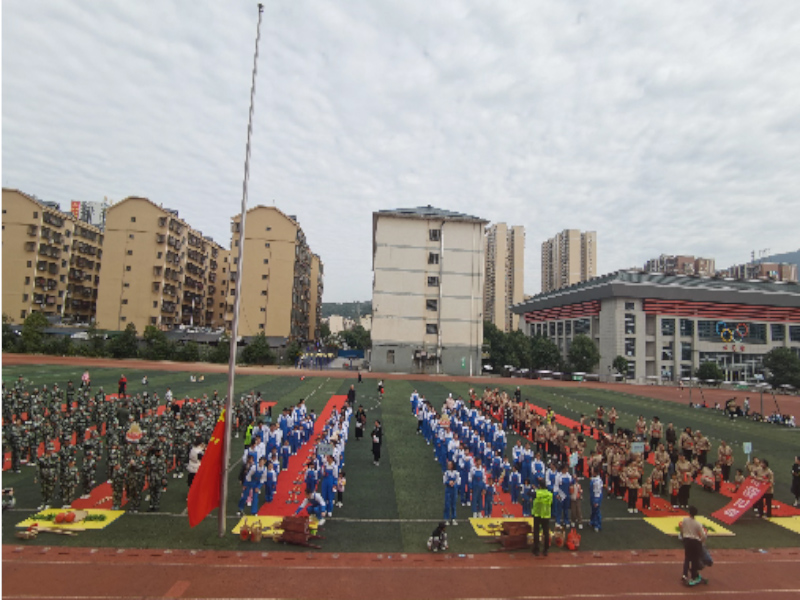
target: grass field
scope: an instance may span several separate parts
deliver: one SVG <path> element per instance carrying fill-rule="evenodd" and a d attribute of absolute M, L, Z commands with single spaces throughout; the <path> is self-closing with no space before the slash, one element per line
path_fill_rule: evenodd
<path fill-rule="evenodd" d="M 373 380 L 357 386 L 358 400 L 368 411 L 368 433 L 374 419 L 382 419 L 385 435 L 381 466 L 373 466 L 370 443 L 350 437 L 346 452 L 347 487 L 344 505 L 324 527 L 323 549 L 330 552 L 424 552 L 426 539 L 442 516 L 443 492 L 440 467 L 434 462 L 432 449 L 416 433 L 416 421 L 410 414 L 409 396 L 415 388 L 438 407 L 449 392 L 466 396 L 470 384 L 404 381 L 389 381 L 383 401 L 378 400 Z M 799 431 L 745 421 L 733 422 L 711 411 L 578 385 L 573 388 L 526 387 L 523 396 L 542 406 L 551 405 L 556 412 L 577 419 L 581 413 L 591 413 L 598 404 L 617 407 L 620 427 L 632 427 L 639 413 L 650 419 L 654 414 L 678 427 L 699 427 L 712 441 L 714 453 L 719 439 L 726 439 L 736 450 L 736 467 L 745 465 L 742 442 L 752 442 L 755 455 L 769 459 L 776 476 L 775 499 L 791 503 L 789 490 L 791 465 L 800 445 Z M 31 544 L 158 548 L 212 548 L 265 551 L 293 549 L 266 541 L 258 545 L 240 542 L 235 535 L 218 538 L 216 513 L 192 530 L 185 515 L 186 479 L 169 479 L 169 491 L 162 496 L 161 513 L 126 514 L 102 531 L 87 531 L 74 538 L 43 534 Z M 629 515 L 622 500 L 603 500 L 604 531 L 599 534 L 584 528 L 582 549 L 589 550 L 676 548 L 679 542 L 649 526 L 639 514 Z M 303 398 L 319 413 L 332 394 L 344 394 L 354 380 L 271 375 L 237 376 L 236 393 L 258 389 L 267 400 L 276 400 L 278 410 Z M 795 533 L 748 515 L 730 528 L 736 537 L 713 539 L 711 546 L 719 548 L 750 548 L 800 546 L 800 539 Z M 4 473 L 2 485 L 15 487 L 18 507 L 3 513 L 3 544 L 20 542 L 13 537 L 16 523 L 32 515 L 40 501 L 39 487 L 33 483 L 35 469 L 23 467 L 22 474 Z M 204 383 L 190 383 L 189 372 L 148 372 L 149 390 L 163 393 L 169 385 L 177 398 L 226 390 L 226 375 L 206 374 Z M 3 382 L 13 382 L 20 374 L 37 385 L 58 383 L 63 388 L 69 378 L 78 383 L 82 371 L 77 367 L 45 365 L 34 367 L 3 367 Z M 459 507 L 459 525 L 450 529 L 451 550 L 462 553 L 486 552 L 495 548 L 477 537 L 468 524 L 468 509 Z M 144 372 L 122 367 L 118 369 L 92 369 L 93 386 L 103 385 L 107 392 L 114 392 L 121 371 L 129 378 L 129 393 L 139 393 Z M 691 500 L 705 516 L 723 506 L 728 500 L 720 495 L 707 493 L 694 486 Z M 229 476 L 228 531 L 239 521 L 235 515 L 239 492 L 234 465 Z M 589 520 L 588 492 L 584 494 L 583 515 Z M 239 459 L 240 440 L 234 439 L 234 459 Z M 509 448 L 517 440 L 510 435 Z M 105 473 L 104 463 L 97 472 Z"/>

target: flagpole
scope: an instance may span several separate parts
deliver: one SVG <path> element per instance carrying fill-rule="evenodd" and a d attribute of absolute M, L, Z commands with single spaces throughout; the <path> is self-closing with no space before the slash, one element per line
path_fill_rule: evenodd
<path fill-rule="evenodd" d="M 258 20 L 251 88 L 249 114 L 244 171 L 243 190 L 239 228 L 238 268 L 235 283 L 234 312 L 231 329 L 230 352 L 228 374 L 228 387 L 225 405 L 225 413 L 223 453 L 219 515 L 219 537 L 224 537 L 226 533 L 226 516 L 228 481 L 228 471 L 231 454 L 230 444 L 231 440 L 232 406 L 234 391 L 234 384 L 241 291 L 243 277 L 245 236 L 245 225 L 247 209 L 250 151 L 252 128 L 259 42 L 263 10 L 263 4 L 258 3 Z"/>

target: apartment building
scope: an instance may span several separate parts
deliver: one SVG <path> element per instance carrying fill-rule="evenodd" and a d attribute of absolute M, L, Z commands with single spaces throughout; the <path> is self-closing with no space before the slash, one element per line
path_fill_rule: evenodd
<path fill-rule="evenodd" d="M 373 214 L 373 295 L 371 368 L 380 372 L 472 374 L 480 371 L 483 336 L 484 230 L 487 221 L 477 217 L 427 206 L 416 208 L 378 211 Z"/>
<path fill-rule="evenodd" d="M 712 278 L 631 271 L 619 271 L 550 293 L 537 295 L 514 307 L 515 312 L 524 317 L 520 327 L 528 336 L 541 335 L 553 340 L 566 358 L 575 335 L 586 334 L 597 343 L 601 356 L 598 373 L 605 378 L 613 375 L 612 362 L 619 354 L 628 360 L 627 378 L 638 383 L 672 381 L 692 376 L 702 362 L 717 362 L 731 381 L 752 381 L 762 372 L 763 356 L 773 348 L 787 347 L 800 355 L 800 286 L 796 284 L 716 277 Z"/>
<path fill-rule="evenodd" d="M 596 232 L 591 231 L 583 232 L 574 230 L 564 230 L 542 244 L 542 293 L 557 290 L 579 282 L 586 281 L 596 276 L 597 270 L 597 245 Z"/>
<path fill-rule="evenodd" d="M 305 342 L 318 332 L 321 306 L 323 264 L 311 252 L 304 233 L 295 217 L 286 215 L 275 207 L 257 206 L 248 210 L 244 254 L 245 276 L 242 282 L 238 333 L 242 336 L 255 336 L 262 332 L 268 337 Z M 236 276 L 239 272 L 238 253 L 241 240 L 239 214 L 232 219 L 232 235 L 226 325 L 229 329 L 232 325 Z M 314 264 L 318 264 L 316 277 L 312 277 Z"/>
<path fill-rule="evenodd" d="M 715 260 L 712 258 L 707 258 L 695 257 L 691 255 L 667 255 L 663 254 L 656 258 L 646 261 L 644 268 L 645 272 L 662 273 L 672 275 L 694 275 L 706 277 L 713 277 L 715 274 Z"/>
<path fill-rule="evenodd" d="M 523 299 L 524 265 L 524 248 L 525 238 L 524 227 L 520 226 L 509 227 L 504 223 L 498 223 L 487 228 L 485 234 L 485 258 L 484 319 L 490 322 L 503 331 L 509 332 L 518 328 L 519 317 L 510 311 L 510 306 L 520 303 Z"/>
<path fill-rule="evenodd" d="M 798 282 L 798 265 L 789 263 L 763 262 L 753 262 L 732 266 L 723 273 L 725 275 L 739 279 L 761 279 L 786 282 Z"/>
<path fill-rule="evenodd" d="M 100 281 L 97 317 L 98 325 L 104 329 L 121 330 L 132 322 L 140 333 L 149 325 L 164 329 L 170 329 L 180 325 L 205 326 L 221 321 L 212 309 L 216 291 L 209 294 L 209 275 L 213 273 L 213 279 L 219 280 L 220 262 L 212 257 L 215 249 L 218 255 L 225 250 L 180 218 L 178 212 L 160 206 L 145 198 L 129 197 L 111 206 L 106 213 L 106 250 L 103 260 L 104 277 Z M 216 263 L 216 268 L 209 267 L 212 260 Z"/>
<path fill-rule="evenodd" d="M 309 309 L 309 322 L 307 340 L 317 340 L 321 339 L 320 327 L 322 316 L 322 299 L 324 288 L 324 267 L 318 254 L 312 254 L 310 290 Z"/>
<path fill-rule="evenodd" d="M 21 323 L 31 312 L 41 312 L 47 316 L 77 323 L 89 323 L 95 318 L 104 236 L 98 228 L 78 220 L 69 213 L 62 212 L 58 203 L 43 201 L 17 190 L 2 188 L 3 216 L 3 275 L 3 311 L 13 323 Z"/>

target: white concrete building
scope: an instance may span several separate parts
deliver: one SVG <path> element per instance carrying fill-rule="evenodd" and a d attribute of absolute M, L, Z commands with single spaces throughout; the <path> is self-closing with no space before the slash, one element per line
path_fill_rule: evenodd
<path fill-rule="evenodd" d="M 373 214 L 373 296 L 371 369 L 377 371 L 415 373 L 475 374 L 480 372 L 483 332 L 484 226 L 488 223 L 484 219 L 428 206 L 416 208 L 380 211 Z"/>

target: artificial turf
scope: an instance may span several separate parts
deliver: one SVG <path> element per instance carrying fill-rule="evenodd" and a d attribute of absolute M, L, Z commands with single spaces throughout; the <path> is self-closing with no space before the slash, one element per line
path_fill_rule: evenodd
<path fill-rule="evenodd" d="M 346 452 L 347 487 L 344 496 L 344 507 L 336 510 L 324 528 L 323 550 L 333 552 L 424 552 L 426 539 L 443 514 L 443 489 L 441 471 L 432 450 L 416 432 L 416 420 L 410 413 L 409 395 L 415 388 L 438 408 L 449 393 L 466 397 L 468 389 L 479 385 L 463 383 L 388 380 L 384 397 L 380 400 L 372 379 L 356 385 L 358 402 L 367 409 L 368 418 L 364 440 L 356 441 L 352 429 Z M 620 415 L 618 426 L 631 428 L 640 413 L 649 421 L 653 414 L 681 429 L 688 425 L 700 429 L 712 440 L 712 454 L 721 438 L 729 442 L 735 449 L 736 468 L 745 465 L 741 442 L 752 442 L 755 455 L 769 459 L 776 476 L 775 499 L 790 503 L 790 469 L 800 441 L 797 430 L 740 420 L 733 423 L 718 412 L 575 384 L 565 388 L 523 386 L 523 397 L 577 420 L 581 413 L 592 414 L 597 405 L 616 406 Z M 144 548 L 208 548 L 250 550 L 305 550 L 288 546 L 278 546 L 268 540 L 255 544 L 243 542 L 230 533 L 218 538 L 216 511 L 195 529 L 190 529 L 185 515 L 186 479 L 169 479 L 169 490 L 162 497 L 160 513 L 127 514 L 101 531 L 85 531 L 75 538 L 45 534 L 30 543 L 14 539 L 15 524 L 34 513 L 40 501 L 39 487 L 33 483 L 35 469 L 24 467 L 21 474 L 4 472 L 2 486 L 15 488 L 17 507 L 3 513 L 3 543 Z M 583 550 L 676 548 L 680 542 L 655 530 L 638 515 L 629 515 L 624 502 L 614 499 L 603 501 L 604 531 L 598 534 L 586 527 L 583 531 Z M 329 378 L 322 376 L 241 375 L 236 379 L 236 394 L 251 390 L 261 391 L 265 399 L 277 401 L 276 412 L 302 398 L 319 414 L 332 394 L 344 394 L 354 380 Z M 712 539 L 712 548 L 756 548 L 800 545 L 798 534 L 747 515 L 730 527 L 736 537 Z M 218 391 L 223 396 L 228 385 L 225 374 L 206 374 L 203 383 L 191 383 L 188 372 L 147 372 L 150 392 L 164 393 L 168 385 L 176 398 Z M 10 385 L 21 374 L 35 385 L 78 382 L 83 369 L 76 367 L 46 365 L 3 367 L 3 381 Z M 474 534 L 468 523 L 469 509 L 458 506 L 458 526 L 449 528 L 451 550 L 461 553 L 487 552 L 495 547 Z M 92 369 L 92 384 L 114 393 L 120 373 L 127 375 L 129 393 L 142 392 L 141 379 L 145 373 L 133 363 L 121 363 L 119 369 Z M 705 516 L 723 506 L 728 499 L 693 486 L 691 500 Z M 228 531 L 237 523 L 236 506 L 239 496 L 236 464 L 229 472 Z M 380 466 L 373 465 L 370 436 L 375 418 L 383 422 L 384 442 Z M 233 438 L 233 461 L 240 458 L 241 440 Z M 584 493 L 583 517 L 588 524 L 588 493 Z M 510 379 L 505 389 L 510 393 L 517 383 Z M 509 435 L 509 449 L 517 437 Z M 105 464 L 101 463 L 98 473 L 105 473 Z"/>

